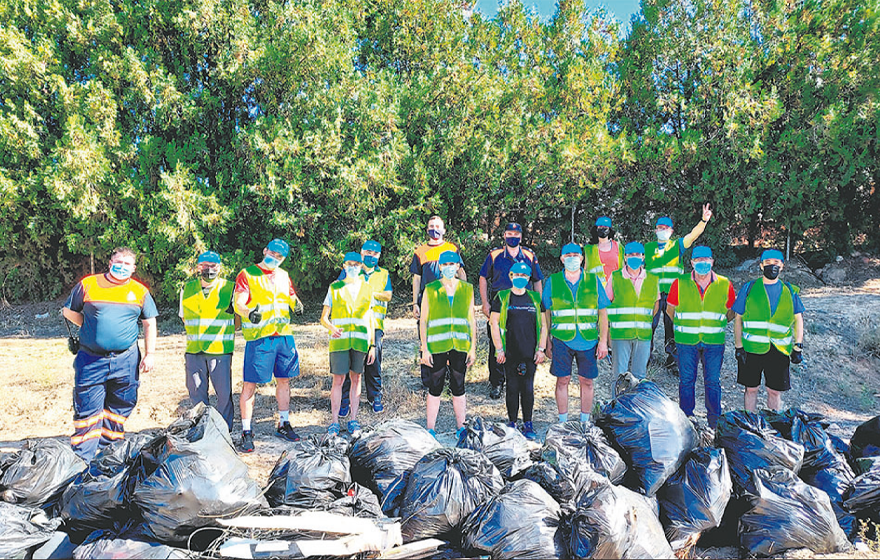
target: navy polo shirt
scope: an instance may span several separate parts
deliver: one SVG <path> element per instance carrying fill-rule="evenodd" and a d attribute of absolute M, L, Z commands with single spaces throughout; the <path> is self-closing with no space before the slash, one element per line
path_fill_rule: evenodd
<path fill-rule="evenodd" d="M 487 279 L 490 302 L 498 292 L 511 288 L 512 284 L 509 277 L 509 273 L 512 266 L 517 263 L 525 263 L 531 267 L 532 273 L 527 289 L 533 289 L 533 282 L 543 281 L 544 277 L 535 255 L 531 250 L 518 247 L 518 254 L 511 258 L 506 248 L 497 248 L 490 251 L 480 270 L 480 276 Z"/>

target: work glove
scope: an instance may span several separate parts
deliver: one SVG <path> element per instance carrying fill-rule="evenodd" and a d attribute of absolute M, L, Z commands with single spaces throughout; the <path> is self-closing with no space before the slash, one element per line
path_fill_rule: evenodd
<path fill-rule="evenodd" d="M 737 362 L 742 366 L 745 366 L 746 362 L 746 351 L 741 347 L 735 349 L 735 354 Z"/>
<path fill-rule="evenodd" d="M 800 364 L 803 360 L 802 351 L 795 349 L 790 353 L 790 360 L 792 364 Z"/>
<path fill-rule="evenodd" d="M 251 323 L 256 324 L 262 322 L 262 314 L 259 310 L 259 304 L 256 308 L 249 313 L 248 317 Z"/>

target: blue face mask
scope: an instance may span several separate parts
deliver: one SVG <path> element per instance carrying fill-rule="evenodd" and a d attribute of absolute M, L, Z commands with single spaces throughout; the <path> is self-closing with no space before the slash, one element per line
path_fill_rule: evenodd
<path fill-rule="evenodd" d="M 263 261 L 266 268 L 270 269 L 274 269 L 280 265 L 280 261 L 268 255 L 265 255 Z"/>
<path fill-rule="evenodd" d="M 693 263 L 694 271 L 699 275 L 705 275 L 709 273 L 713 267 L 711 262 L 702 261 Z"/>
<path fill-rule="evenodd" d="M 447 279 L 451 279 L 455 277 L 457 272 L 457 267 L 454 265 L 448 265 L 441 268 L 441 274 L 443 278 Z"/>
<path fill-rule="evenodd" d="M 133 267 L 125 264 L 119 263 L 115 263 L 110 266 L 109 273 L 116 279 L 121 281 L 126 280 L 131 277 L 133 271 Z"/>
<path fill-rule="evenodd" d="M 529 278 L 525 277 L 515 277 L 511 279 L 513 287 L 519 289 L 525 289 L 529 282 Z"/>
<path fill-rule="evenodd" d="M 636 270 L 640 268 L 644 263 L 644 259 L 640 257 L 628 257 L 626 261 L 630 269 Z"/>
<path fill-rule="evenodd" d="M 522 240 L 518 237 L 507 237 L 506 236 L 505 241 L 507 245 L 513 248 L 518 247 L 521 241 Z"/>
<path fill-rule="evenodd" d="M 344 268 L 346 274 L 346 278 L 357 278 L 361 272 L 361 268 L 358 266 L 348 266 Z"/>
<path fill-rule="evenodd" d="M 440 230 L 434 229 L 428 229 L 427 232 L 430 238 L 434 240 L 439 240 L 442 236 L 442 234 Z"/>
<path fill-rule="evenodd" d="M 378 257 L 370 255 L 366 255 L 368 256 L 363 256 L 363 260 L 364 264 L 367 268 L 373 268 L 377 265 L 378 261 Z"/>
<path fill-rule="evenodd" d="M 570 272 L 578 270 L 580 267 L 580 258 L 576 256 L 572 256 L 568 257 L 565 257 L 563 261 L 564 266 L 565 270 Z"/>

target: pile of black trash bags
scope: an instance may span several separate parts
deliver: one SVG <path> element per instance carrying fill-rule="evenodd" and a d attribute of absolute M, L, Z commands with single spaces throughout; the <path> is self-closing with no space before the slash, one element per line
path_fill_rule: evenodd
<path fill-rule="evenodd" d="M 721 417 L 714 433 L 694 423 L 654 383 L 644 380 L 600 407 L 591 422 L 569 422 L 549 427 L 542 446 L 526 440 L 517 430 L 479 418 L 471 418 L 455 447 L 444 447 L 421 426 L 402 419 L 380 423 L 350 442 L 339 437 L 315 436 L 287 445 L 262 489 L 248 476 L 247 467 L 235 453 L 224 421 L 212 408 L 198 407 L 157 436 L 131 436 L 106 448 L 87 466 L 63 443 L 43 439 L 0 461 L 0 556 L 38 559 L 62 537 L 70 558 L 184 558 L 207 550 L 222 534 L 216 520 L 259 512 L 262 516 L 320 510 L 355 517 L 400 519 L 404 543 L 432 537 L 447 541 L 455 555 L 500 558 L 671 558 L 693 547 L 739 546 L 745 556 L 775 556 L 789 549 L 809 549 L 816 553 L 844 553 L 859 534 L 861 520 L 880 522 L 880 415 L 858 427 L 849 444 L 827 433 L 824 418 L 800 410 L 754 413 L 732 410 Z"/>

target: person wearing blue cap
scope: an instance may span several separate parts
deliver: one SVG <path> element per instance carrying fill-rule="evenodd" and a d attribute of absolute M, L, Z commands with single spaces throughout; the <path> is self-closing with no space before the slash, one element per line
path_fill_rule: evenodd
<path fill-rule="evenodd" d="M 703 232 L 712 215 L 711 205 L 707 203 L 703 205 L 701 221 L 684 238 L 673 238 L 673 221 L 668 217 L 662 217 L 658 219 L 655 230 L 657 240 L 645 244 L 646 267 L 647 271 L 659 277 L 661 297 L 659 307 L 652 320 L 652 334 L 662 317 L 664 328 L 664 342 L 667 355 L 665 366 L 670 369 L 676 367 L 673 324 L 666 312 L 666 300 L 670 288 L 675 279 L 684 274 L 681 260 L 686 250 L 691 247 L 696 240 Z"/>
<path fill-rule="evenodd" d="M 345 278 L 332 283 L 327 292 L 320 321 L 329 333 L 330 372 L 333 376 L 331 392 L 331 421 L 327 431 L 329 435 L 334 436 L 340 433 L 339 415 L 345 379 L 350 379 L 349 401 L 351 418 L 348 423 L 348 430 L 351 436 L 356 437 L 361 433 L 361 426 L 357 418 L 361 387 L 360 381 L 366 365 L 375 361 L 373 308 L 375 307 L 374 290 L 362 273 L 363 259 L 360 253 L 350 252 L 344 256 L 343 263 Z"/>
<path fill-rule="evenodd" d="M 511 288 L 500 291 L 492 301 L 490 317 L 491 338 L 497 349 L 496 361 L 504 370 L 506 378 L 506 403 L 510 428 L 515 428 L 521 403 L 523 422 L 521 432 L 530 440 L 538 439 L 532 423 L 534 403 L 534 379 L 537 365 L 545 360 L 544 348 L 540 345 L 547 335 L 547 324 L 542 319 L 543 310 L 540 293 L 526 289 L 532 277 L 531 267 L 523 262 L 511 265 L 509 273 Z"/>
<path fill-rule="evenodd" d="M 363 261 L 362 273 L 373 289 L 374 304 L 373 315 L 375 322 L 374 344 L 375 354 L 375 360 L 365 365 L 363 377 L 368 400 L 374 412 L 379 413 L 384 411 L 382 399 L 382 372 L 381 368 L 382 354 L 382 343 L 384 336 L 384 322 L 387 312 L 387 306 L 392 297 L 392 287 L 388 270 L 378 266 L 378 260 L 381 254 L 381 244 L 374 240 L 368 240 L 361 248 L 361 254 Z M 351 379 L 346 375 L 342 390 L 342 400 L 338 417 L 347 418 L 350 409 L 349 396 L 351 385 Z M 343 268 L 337 279 L 346 280 L 346 272 Z"/>
<path fill-rule="evenodd" d="M 721 412 L 721 387 L 720 378 L 724 352 L 726 324 L 735 317 L 732 309 L 736 296 L 735 291 L 729 279 L 712 271 L 714 261 L 711 249 L 706 246 L 698 246 L 693 249 L 691 260 L 693 272 L 676 279 L 671 286 L 667 299 L 667 313 L 674 323 L 674 339 L 677 346 L 680 376 L 679 385 L 680 408 L 688 416 L 693 416 L 695 405 L 695 386 L 699 363 L 702 362 L 708 427 L 714 429 Z"/>
<path fill-rule="evenodd" d="M 617 376 L 628 371 L 638 378 L 643 380 L 647 373 L 647 366 L 650 356 L 651 318 L 659 306 L 659 279 L 656 275 L 646 272 L 644 265 L 644 248 L 642 244 L 631 241 L 624 249 L 626 259 L 624 267 L 613 272 L 610 279 L 605 285 L 605 292 L 611 304 L 607 310 L 608 314 L 613 374 Z"/>
<path fill-rule="evenodd" d="M 560 422 L 568 421 L 568 390 L 573 360 L 577 361 L 580 391 L 580 421 L 587 421 L 592 405 L 594 392 L 593 381 L 598 375 L 597 361 L 607 357 L 608 316 L 606 308 L 611 305 L 598 275 L 583 272 L 583 254 L 581 246 L 574 243 L 568 243 L 562 248 L 560 258 L 564 267 L 563 271 L 551 275 L 543 290 L 542 303 L 546 310 L 544 319 L 549 326 L 549 335 L 538 349 L 546 352 L 551 359 L 550 373 L 556 378 L 555 394 Z"/>
<path fill-rule="evenodd" d="M 504 236 L 505 246 L 493 249 L 487 256 L 480 271 L 479 284 L 483 312 L 486 317 L 490 317 L 492 303 L 497 293 L 511 288 L 510 271 L 515 264 L 527 264 L 532 273 L 527 287 L 541 294 L 543 274 L 533 251 L 521 245 L 522 235 L 522 228 L 519 223 L 511 222 L 505 227 Z M 489 340 L 488 368 L 489 372 L 490 398 L 496 399 L 500 397 L 505 381 L 504 367 L 496 359 L 496 349 L 491 331 L 491 326 L 487 323 L 487 333 Z"/>
<path fill-rule="evenodd" d="M 234 311 L 233 298 L 234 283 L 219 277 L 221 262 L 220 256 L 211 250 L 198 255 L 196 271 L 199 277 L 186 283 L 180 293 L 179 316 L 184 323 L 187 340 L 185 354 L 186 387 L 190 398 L 194 404 L 203 403 L 209 406 L 209 379 L 217 397 L 217 408 L 231 432 L 234 418 L 234 408 L 232 398 L 231 366 L 234 347 L 234 331 L 241 321 Z"/>
<path fill-rule="evenodd" d="M 585 248 L 586 260 L 585 271 L 599 275 L 606 283 L 613 273 L 623 266 L 624 258 L 623 248 L 614 238 L 615 232 L 610 218 L 606 216 L 600 216 L 591 229 L 591 238 L 589 243 Z"/>
<path fill-rule="evenodd" d="M 252 425 L 254 398 L 257 384 L 269 383 L 274 375 L 276 382 L 276 400 L 279 411 L 279 423 L 276 430 L 277 436 L 288 441 L 298 441 L 299 437 L 291 425 L 289 417 L 290 395 L 289 379 L 299 375 L 299 361 L 290 320 L 291 312 L 301 305 L 288 274 L 280 266 L 289 254 L 289 246 L 284 240 L 274 239 L 263 249 L 263 260 L 259 263 L 246 268 L 237 275 L 234 296 L 235 311 L 241 316 L 242 333 L 246 341 L 243 372 L 244 381 L 240 397 L 240 406 L 243 432 L 239 449 L 243 452 L 252 452 L 254 448 Z"/>
<path fill-rule="evenodd" d="M 420 346 L 421 364 L 428 368 L 426 407 L 426 425 L 430 433 L 436 436 L 435 427 L 440 405 L 440 398 L 446 383 L 447 372 L 456 423 L 458 428 L 457 437 L 463 432 L 466 416 L 465 377 L 467 368 L 475 363 L 476 323 L 474 313 L 474 291 L 472 285 L 457 278 L 461 264 L 461 259 L 457 252 L 446 251 L 438 256 L 441 279 L 430 283 L 426 286 L 420 309 Z"/>
<path fill-rule="evenodd" d="M 789 363 L 798 364 L 802 362 L 803 340 L 803 315 L 805 309 L 799 294 L 799 287 L 780 280 L 779 276 L 784 267 L 784 257 L 780 251 L 770 249 L 762 252 L 761 263 L 763 275 L 760 282 L 756 280 L 747 283 L 740 291 L 732 308 L 736 315 L 734 325 L 735 351 L 738 367 L 737 382 L 744 386 L 744 405 L 747 410 L 756 411 L 758 391 L 763 377 L 767 392 L 767 407 L 774 410 L 782 410 L 781 393 L 790 389 L 790 370 Z"/>

